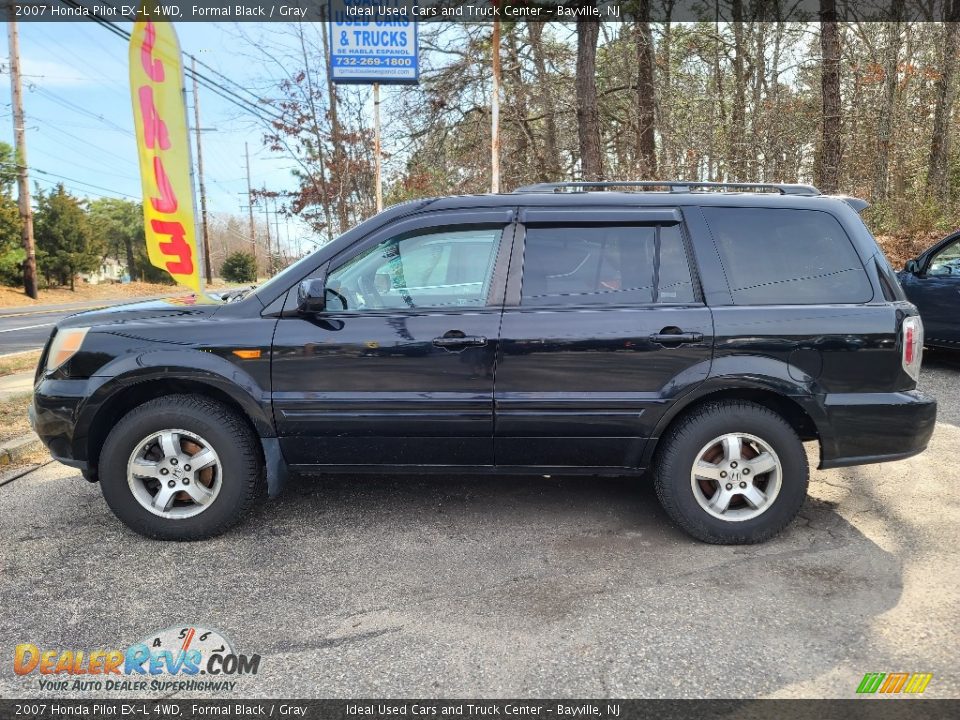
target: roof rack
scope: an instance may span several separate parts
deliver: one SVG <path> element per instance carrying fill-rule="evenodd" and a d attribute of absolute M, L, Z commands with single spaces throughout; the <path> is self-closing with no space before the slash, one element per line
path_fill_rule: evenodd
<path fill-rule="evenodd" d="M 713 189 L 757 191 L 755 190 L 776 191 L 783 195 L 804 196 L 821 196 L 820 190 L 810 185 L 798 184 L 749 183 L 696 182 L 672 181 L 598 181 L 596 182 L 576 182 L 540 183 L 524 186 L 515 190 L 513 194 L 545 193 L 594 189 L 604 189 L 628 187 L 633 188 L 669 188 L 670 193 L 689 193 L 701 189 Z"/>

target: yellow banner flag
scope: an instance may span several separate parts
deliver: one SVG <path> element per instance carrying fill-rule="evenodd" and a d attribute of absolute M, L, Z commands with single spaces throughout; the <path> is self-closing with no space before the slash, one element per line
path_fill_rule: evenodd
<path fill-rule="evenodd" d="M 164 21 L 136 21 L 129 44 L 129 70 L 142 186 L 146 241 L 149 259 L 153 265 L 169 272 L 175 281 L 201 292 L 200 266 L 196 236 L 195 209 L 191 178 L 191 159 L 184 92 L 184 80 L 179 43 L 172 23 Z"/>

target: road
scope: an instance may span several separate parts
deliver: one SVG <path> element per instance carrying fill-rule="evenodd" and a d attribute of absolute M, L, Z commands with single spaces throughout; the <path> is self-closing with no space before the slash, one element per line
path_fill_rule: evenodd
<path fill-rule="evenodd" d="M 130 298 L 112 301 L 86 301 L 64 304 L 0 309 L 0 355 L 41 348 L 50 334 L 52 327 L 62 318 L 81 311 L 113 306 L 154 299 L 166 296 Z"/>
<path fill-rule="evenodd" d="M 960 471 L 954 459 L 960 440 L 960 363 L 933 355 L 921 383 L 941 400 L 941 419 L 928 452 L 900 463 L 813 472 L 809 498 L 796 522 L 778 538 L 756 547 L 716 547 L 698 543 L 670 526 L 648 483 L 627 480 L 527 477 L 358 477 L 297 480 L 280 499 L 263 503 L 245 523 L 221 538 L 199 543 L 163 543 L 142 539 L 115 521 L 96 488 L 68 468 L 54 464 L 0 487 L 0 560 L 5 580 L 0 586 L 0 653 L 12 658 L 13 642 L 32 642 L 44 648 L 123 648 L 159 629 L 197 624 L 222 631 L 242 653 L 263 655 L 259 674 L 238 679 L 233 696 L 301 697 L 305 696 L 828 697 L 851 698 L 865 672 L 933 672 L 925 697 L 960 697 L 955 641 L 960 633 L 960 574 Z M 39 689 L 37 675 L 17 677 L 10 662 L 0 665 L 0 697 L 71 694 Z M 210 697 L 198 690 L 177 696 Z"/>

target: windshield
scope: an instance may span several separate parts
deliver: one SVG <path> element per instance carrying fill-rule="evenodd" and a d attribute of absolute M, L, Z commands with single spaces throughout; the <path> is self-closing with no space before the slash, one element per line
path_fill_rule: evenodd
<path fill-rule="evenodd" d="M 318 250 L 315 250 L 287 267 L 265 282 L 252 288 L 252 294 L 257 295 L 264 291 L 276 287 L 288 288 L 292 283 L 294 278 L 306 273 L 307 268 L 311 266 L 312 260 Z M 244 291 L 240 297 L 246 296 L 249 291 Z M 231 299 L 241 299 L 239 297 Z"/>

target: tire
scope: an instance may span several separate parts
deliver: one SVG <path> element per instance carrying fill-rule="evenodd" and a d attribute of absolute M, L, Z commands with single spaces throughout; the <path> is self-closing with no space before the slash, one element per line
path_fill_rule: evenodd
<path fill-rule="evenodd" d="M 782 416 L 764 406 L 744 401 L 721 401 L 703 405 L 684 417 L 662 438 L 654 458 L 656 492 L 665 511 L 680 528 L 701 541 L 716 544 L 750 544 L 767 540 L 780 532 L 794 519 L 806 497 L 809 473 L 806 454 L 798 436 Z"/>
<path fill-rule="evenodd" d="M 247 512 L 264 488 L 264 469 L 258 440 L 249 425 L 224 404 L 199 395 L 170 395 L 147 402 L 126 414 L 111 431 L 102 449 L 99 461 L 100 486 L 105 499 L 116 516 L 134 531 L 147 537 L 166 540 L 199 540 L 223 533 Z M 190 466 L 191 458 L 205 466 L 198 470 Z"/>

